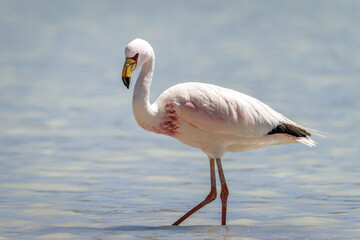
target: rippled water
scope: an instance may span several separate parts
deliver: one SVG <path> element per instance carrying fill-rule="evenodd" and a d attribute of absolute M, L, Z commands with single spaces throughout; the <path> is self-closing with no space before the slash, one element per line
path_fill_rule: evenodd
<path fill-rule="evenodd" d="M 360 239 L 360 165 L 359 160 L 360 80 L 360 18 L 358 1 L 222 1 L 153 1 L 1 1 L 0 20 L 0 223 L 0 239 Z M 319 144 L 315 149 L 299 145 L 278 146 L 246 153 L 225 155 L 223 165 L 230 190 L 228 220 L 229 226 L 220 226 L 220 201 L 217 200 L 192 216 L 179 227 L 172 227 L 171 223 L 204 198 L 209 190 L 209 165 L 205 155 L 170 138 L 143 131 L 136 123 L 132 115 L 131 99 L 132 93 L 124 87 L 120 79 L 124 46 L 135 37 L 145 38 L 153 45 L 157 59 L 152 94 L 153 100 L 165 89 L 179 82 L 194 81 L 213 83 L 253 95 L 299 123 L 325 132 L 328 138 L 314 137 Z"/>

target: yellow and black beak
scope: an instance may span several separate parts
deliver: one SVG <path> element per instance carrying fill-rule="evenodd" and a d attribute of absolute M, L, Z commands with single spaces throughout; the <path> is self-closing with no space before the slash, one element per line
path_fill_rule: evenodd
<path fill-rule="evenodd" d="M 126 60 L 123 68 L 122 75 L 122 79 L 125 86 L 129 89 L 130 82 L 131 78 L 132 71 L 136 68 L 137 60 L 137 58 L 138 54 L 131 58 L 126 58 Z"/>

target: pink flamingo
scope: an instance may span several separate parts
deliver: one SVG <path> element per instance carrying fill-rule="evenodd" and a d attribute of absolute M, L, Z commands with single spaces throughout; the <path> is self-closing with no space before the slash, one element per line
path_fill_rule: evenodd
<path fill-rule="evenodd" d="M 139 125 L 146 130 L 170 136 L 190 146 L 200 149 L 208 156 L 210 164 L 211 190 L 207 197 L 173 224 L 178 225 L 199 209 L 216 199 L 217 194 L 216 189 L 215 166 L 214 162 L 216 161 L 221 187 L 220 197 L 222 204 L 222 225 L 226 225 L 227 200 L 229 193 L 222 167 L 221 159 L 225 152 L 243 152 L 268 146 L 282 144 L 301 143 L 311 147 L 316 145 L 310 137 L 310 130 L 303 127 L 290 120 L 255 98 L 236 91 L 209 84 L 191 82 L 178 84 L 164 91 L 152 105 L 149 101 L 150 87 L 154 70 L 155 58 L 153 50 L 149 43 L 140 39 L 135 39 L 126 46 L 125 53 L 126 59 L 122 74 L 123 83 L 129 88 L 132 72 L 141 67 L 141 71 L 136 82 L 133 97 L 133 110 L 135 118 Z"/>

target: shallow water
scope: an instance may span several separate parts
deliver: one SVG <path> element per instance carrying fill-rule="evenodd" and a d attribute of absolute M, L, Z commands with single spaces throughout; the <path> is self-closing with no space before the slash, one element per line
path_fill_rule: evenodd
<path fill-rule="evenodd" d="M 360 166 L 359 162 L 360 78 L 360 33 L 358 29 L 360 4 L 356 1 L 270 1 L 242 2 L 126 1 L 0 1 L 2 6 L 0 13 L 0 120 L 0 239 L 360 239 Z M 327 138 L 313 137 L 319 144 L 315 149 L 299 145 L 278 146 L 245 153 L 227 154 L 222 161 L 230 192 L 229 200 L 228 227 L 220 226 L 220 203 L 218 199 L 195 214 L 177 228 L 170 225 L 205 197 L 209 189 L 209 171 L 208 160 L 204 154 L 167 137 L 143 131 L 136 123 L 132 115 L 131 98 L 133 93 L 124 87 L 120 79 L 124 45 L 135 37 L 145 38 L 153 45 L 157 59 L 152 92 L 152 101 L 166 88 L 179 82 L 198 81 L 217 84 L 253 95 L 295 121 L 326 133 Z"/>

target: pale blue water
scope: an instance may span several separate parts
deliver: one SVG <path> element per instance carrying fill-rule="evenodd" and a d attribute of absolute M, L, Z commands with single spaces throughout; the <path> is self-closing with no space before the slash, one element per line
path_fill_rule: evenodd
<path fill-rule="evenodd" d="M 360 156 L 359 152 L 360 118 L 360 1 L 55 1 L 8 1 L 0 0 L 0 239 L 360 239 Z M 298 145 L 278 146 L 251 152 L 225 155 L 223 165 L 230 190 L 228 220 L 229 226 L 220 226 L 220 203 L 219 199 L 192 216 L 178 228 L 169 225 L 205 197 L 209 189 L 209 165 L 205 155 L 168 137 L 146 132 L 138 127 L 132 115 L 131 99 L 133 94 L 123 86 L 120 77 L 124 59 L 123 52 L 125 45 L 136 36 L 149 41 L 154 48 L 157 62 L 151 96 L 153 100 L 165 89 L 179 82 L 198 81 L 216 84 L 253 95 L 300 124 L 325 132 L 328 138 L 313 137 L 320 144 L 315 148 Z"/>

